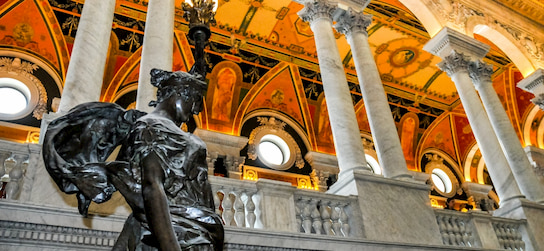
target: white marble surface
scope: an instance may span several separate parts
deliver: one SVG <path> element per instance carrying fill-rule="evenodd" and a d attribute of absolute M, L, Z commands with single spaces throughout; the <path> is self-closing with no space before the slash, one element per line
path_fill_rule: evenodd
<path fill-rule="evenodd" d="M 171 71 L 173 62 L 174 22 L 175 0 L 162 0 L 160 1 L 150 1 L 147 10 L 147 14 L 142 49 L 142 54 L 140 64 L 140 73 L 138 83 L 138 88 L 136 102 L 136 109 L 142 111 L 149 112 L 154 109 L 148 106 L 149 102 L 156 99 L 156 88 L 150 84 L 150 73 L 151 69 L 156 68 L 163 70 Z"/>
<path fill-rule="evenodd" d="M 523 239 L 527 246 L 527 250 L 544 250 L 544 205 L 524 199 L 516 199 L 506 206 L 494 211 L 493 216 L 504 217 L 515 219 L 523 219 L 527 221 L 525 228 L 522 228 Z"/>
<path fill-rule="evenodd" d="M 370 175 L 359 172 L 352 172 L 352 180 L 331 186 L 330 192 L 342 195 L 349 195 L 355 191 L 359 198 L 359 205 L 362 216 L 362 221 L 364 225 L 365 237 L 369 240 L 426 244 L 442 244 L 441 237 L 433 210 L 430 205 L 429 194 L 430 186 L 412 181 L 397 180 L 374 175 Z"/>
<path fill-rule="evenodd" d="M 371 50 L 368 41 L 366 29 L 362 29 L 358 24 L 365 22 L 370 23 L 371 16 L 361 13 L 356 13 L 348 11 L 336 24 L 335 29 L 345 32 L 347 40 L 350 45 L 365 106 L 369 124 L 371 129 L 378 158 L 384 176 L 390 178 L 410 177 L 406 164 L 400 141 L 381 79 Z"/>
<path fill-rule="evenodd" d="M 236 136 L 197 128 L 194 133 L 194 134 L 202 139 L 206 144 L 208 152 L 215 152 L 221 155 L 229 156 L 233 156 L 240 157 L 240 150 L 245 147 L 248 141 L 248 138 L 243 136 Z"/>
<path fill-rule="evenodd" d="M 111 28 L 116 0 L 87 0 L 84 5 L 78 27 L 67 73 L 61 100 L 59 106 L 59 112 L 67 112 L 76 105 L 87 102 L 99 101 L 102 87 L 104 71 L 111 33 Z"/>
<path fill-rule="evenodd" d="M 468 64 L 472 61 L 479 60 L 487 53 L 489 46 L 458 32 L 446 27 L 424 45 L 424 50 L 428 51 L 435 55 L 440 56 L 443 60 L 439 65 L 442 69 L 448 73 L 455 85 L 471 127 L 488 169 L 490 175 L 502 204 L 511 199 L 523 197 L 502 150 L 496 135 L 473 85 L 468 72 Z"/>
<path fill-rule="evenodd" d="M 491 76 L 493 68 L 491 65 L 483 65 L 483 62 L 478 62 L 473 66 L 480 66 L 479 69 L 476 67 L 470 67 L 470 73 L 475 86 L 479 93 L 482 102 L 487 112 L 489 119 L 498 139 L 509 165 L 522 193 L 530 200 L 541 203 L 544 202 L 544 185 L 540 183 L 534 173 L 533 169 L 508 116 L 494 88 L 491 80 Z"/>
<path fill-rule="evenodd" d="M 292 187 L 290 183 L 283 182 L 264 179 L 259 179 L 256 184 L 259 190 L 260 202 L 261 207 L 260 208 L 261 218 L 266 229 L 293 232 L 297 232 L 297 228 L 295 214 L 295 208 L 293 195 L 296 188 Z"/>
<path fill-rule="evenodd" d="M 310 21 L 310 26 L 314 34 L 317 52 L 327 106 L 339 168 L 341 177 L 344 172 L 354 169 L 369 169 L 366 162 L 363 145 L 360 137 L 354 137 L 354 135 L 360 135 L 356 117 L 346 77 L 332 28 L 332 22 L 328 5 L 322 1 L 317 3 L 308 2 L 303 9 L 298 13 L 304 21 Z"/>

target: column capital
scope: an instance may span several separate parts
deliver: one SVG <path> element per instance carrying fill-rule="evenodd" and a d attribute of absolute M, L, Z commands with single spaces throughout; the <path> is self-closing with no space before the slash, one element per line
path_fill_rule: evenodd
<path fill-rule="evenodd" d="M 368 26 L 372 23 L 372 15 L 362 13 L 356 11 L 350 8 L 339 17 L 335 19 L 336 23 L 334 27 L 337 31 L 349 37 L 353 32 L 360 32 L 368 36 L 367 30 Z"/>
<path fill-rule="evenodd" d="M 302 20 L 311 24 L 314 21 L 320 19 L 327 19 L 332 22 L 332 18 L 334 13 L 337 9 L 337 5 L 335 2 L 331 2 L 323 0 L 317 0 L 308 2 L 304 3 L 304 8 L 297 13 Z"/>
<path fill-rule="evenodd" d="M 434 55 L 444 58 L 449 55 L 454 51 L 460 52 L 470 57 L 474 60 L 481 59 L 486 55 L 489 50 L 490 46 L 478 41 L 477 40 L 457 31 L 454 30 L 448 27 L 445 27 L 430 40 L 427 43 L 423 48 L 424 50 L 429 52 Z"/>
<path fill-rule="evenodd" d="M 478 60 L 469 63 L 468 68 L 469 74 L 472 80 L 475 87 L 479 89 L 483 85 L 487 84 L 491 84 L 491 76 L 493 72 L 493 66 L 484 62 L 480 60 Z"/>
<path fill-rule="evenodd" d="M 439 63 L 438 66 L 441 70 L 447 73 L 450 77 L 454 74 L 460 71 L 468 71 L 469 64 L 471 63 L 470 57 L 464 54 L 465 53 L 460 53 L 454 50 L 455 51 L 452 51 L 450 55 L 444 57 L 442 62 Z"/>

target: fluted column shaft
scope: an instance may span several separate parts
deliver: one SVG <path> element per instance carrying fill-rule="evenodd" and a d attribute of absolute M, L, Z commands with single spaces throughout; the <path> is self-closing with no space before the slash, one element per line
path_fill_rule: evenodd
<path fill-rule="evenodd" d="M 449 75 L 454 82 L 468 119 L 479 147 L 481 151 L 496 190 L 502 204 L 510 199 L 523 197 L 501 148 L 496 135 L 473 85 L 468 71 L 468 67 L 470 60 L 469 56 L 453 51 L 450 55 L 443 58 L 443 60 L 438 66 Z"/>
<path fill-rule="evenodd" d="M 103 78 L 110 38 L 116 0 L 87 0 L 84 5 L 78 27 L 68 68 L 66 78 L 58 111 L 61 113 L 68 111 L 76 105 L 87 102 L 99 101 L 103 82 Z"/>
<path fill-rule="evenodd" d="M 522 193 L 529 199 L 536 202 L 544 202 L 544 188 L 540 183 L 534 174 L 533 169 L 525 152 L 522 147 L 515 131 L 506 113 L 498 96 L 493 87 L 491 76 L 493 72 L 493 67 L 481 61 L 470 62 L 469 69 L 469 73 L 478 92 L 489 117 L 492 126 L 498 138 L 505 156 Z"/>
<path fill-rule="evenodd" d="M 140 71 L 136 103 L 136 109 L 149 112 L 153 109 L 148 106 L 149 102 L 155 99 L 156 95 L 156 88 L 150 84 L 150 72 L 152 68 L 157 68 L 170 71 L 172 70 L 173 58 L 174 17 L 175 9 L 175 0 L 150 0 L 148 6 L 140 66 Z"/>
<path fill-rule="evenodd" d="M 347 40 L 350 45 L 361 89 L 369 123 L 376 148 L 379 160 L 384 176 L 389 178 L 410 177 L 395 124 L 380 77 L 368 40 L 368 34 L 366 30 L 372 19 L 372 16 L 361 13 L 357 13 L 350 9 L 338 19 L 335 28 L 340 32 L 346 35 Z"/>
<path fill-rule="evenodd" d="M 331 16 L 336 7 L 324 1 L 307 2 L 305 6 L 298 14 L 305 21 L 309 22 L 312 30 L 314 34 L 319 63 L 330 122 L 340 170 L 340 177 L 349 170 L 360 168 L 370 170 L 366 162 L 361 138 L 346 77 L 332 29 L 332 21 Z"/>

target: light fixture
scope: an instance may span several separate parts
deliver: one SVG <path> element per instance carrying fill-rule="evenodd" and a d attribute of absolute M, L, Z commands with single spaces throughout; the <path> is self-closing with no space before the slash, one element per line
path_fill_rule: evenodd
<path fill-rule="evenodd" d="M 189 72 L 193 74 L 197 73 L 201 75 L 204 80 L 207 71 L 204 56 L 204 48 L 211 35 L 210 24 L 215 24 L 215 12 L 217 8 L 216 2 L 212 0 L 186 0 L 181 4 L 184 11 L 183 17 L 189 22 L 189 36 L 195 43 L 195 54 L 194 52 L 195 63 Z"/>

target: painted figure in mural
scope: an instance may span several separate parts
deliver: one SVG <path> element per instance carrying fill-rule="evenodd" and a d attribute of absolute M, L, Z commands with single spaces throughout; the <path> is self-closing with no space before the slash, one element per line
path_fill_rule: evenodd
<path fill-rule="evenodd" d="M 212 107 L 213 114 L 211 118 L 223 121 L 229 121 L 231 115 L 232 101 L 234 90 L 235 85 L 237 76 L 233 69 L 226 67 L 221 69 L 217 75 L 217 80 Z"/>
<path fill-rule="evenodd" d="M 151 73 L 151 83 L 158 88 L 157 101 L 153 101 L 149 104 L 156 107 L 149 115 L 135 110 L 126 111 L 115 104 L 98 102 L 81 104 L 73 109 L 66 115 L 52 122 L 49 126 L 45 137 L 43 153 L 47 169 L 61 190 L 67 193 L 77 193 L 80 213 L 86 215 L 91 201 L 99 203 L 107 201 L 115 191 L 120 191 L 134 212 L 129 216 L 113 250 L 222 250 L 224 232 L 220 217 L 215 213 L 211 187 L 207 180 L 206 148 L 204 142 L 194 135 L 179 129 L 181 124 L 188 121 L 193 114 L 198 114 L 202 108 L 202 94 L 206 88 L 206 83 L 190 73 L 180 72 L 171 72 L 153 69 Z M 117 146 L 121 146 L 116 161 L 106 162 L 107 158 Z"/>

